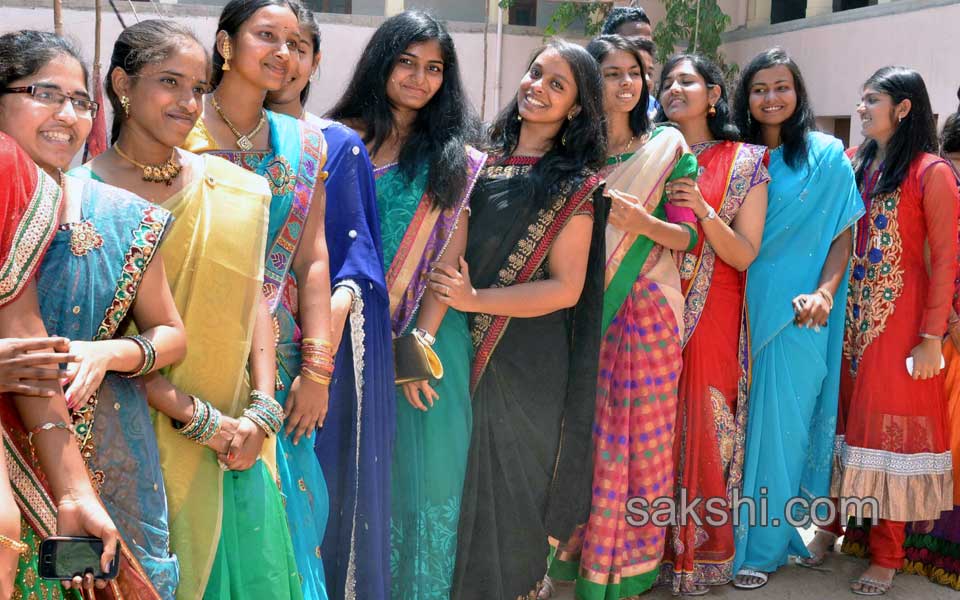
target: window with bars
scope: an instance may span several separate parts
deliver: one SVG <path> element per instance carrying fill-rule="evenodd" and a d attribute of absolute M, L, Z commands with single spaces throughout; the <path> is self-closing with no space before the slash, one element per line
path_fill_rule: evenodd
<path fill-rule="evenodd" d="M 537 26 L 537 0 L 517 0 L 510 6 L 509 13 L 509 23 L 512 25 L 533 26 Z"/>

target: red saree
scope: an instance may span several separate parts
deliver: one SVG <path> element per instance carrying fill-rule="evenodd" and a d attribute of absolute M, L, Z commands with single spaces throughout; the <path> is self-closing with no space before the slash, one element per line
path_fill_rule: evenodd
<path fill-rule="evenodd" d="M 745 298 L 746 276 L 718 258 L 698 223 L 698 243 L 692 251 L 680 254 L 680 273 L 685 299 L 683 369 L 679 383 L 674 455 L 676 478 L 674 497 L 678 507 L 678 521 L 670 526 L 660 574 L 661 583 L 671 583 L 675 592 L 690 590 L 697 585 L 721 585 L 731 581 L 735 545 L 731 517 L 732 496 L 741 483 L 746 425 L 749 369 Z M 706 202 L 716 210 L 718 217 L 728 224 L 733 221 L 752 187 L 768 182 L 766 147 L 730 142 L 709 142 L 691 147 L 700 165 L 698 184 Z M 722 501 L 726 523 L 717 527 L 708 523 L 707 518 L 714 520 L 704 503 Z M 691 505 L 700 500 L 691 517 L 683 519 L 679 512 L 684 504 Z"/>
<path fill-rule="evenodd" d="M 0 172 L 5 173 L 0 189 L 0 307 L 13 302 L 35 276 L 45 253 L 56 232 L 63 195 L 54 180 L 43 171 L 7 136 L 0 134 Z M 37 553 L 39 541 L 56 533 L 56 506 L 45 477 L 28 441 L 28 436 L 11 399 L 4 395 L 0 399 L 0 432 L 2 436 L 4 456 L 13 493 L 23 519 L 21 539 L 30 547 L 20 560 L 14 597 L 33 598 L 58 598 L 77 593 L 63 591 L 59 583 L 40 580 L 37 576 Z M 105 589 L 96 591 L 96 598 L 107 600 L 159 600 L 159 596 L 126 545 L 122 543 L 120 575 Z"/>

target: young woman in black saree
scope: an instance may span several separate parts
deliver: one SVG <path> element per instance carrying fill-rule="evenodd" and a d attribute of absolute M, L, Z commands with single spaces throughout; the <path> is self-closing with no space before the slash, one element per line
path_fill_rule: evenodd
<path fill-rule="evenodd" d="M 534 56 L 515 98 L 498 118 L 491 132 L 491 154 L 472 195 L 466 259 L 461 258 L 459 269 L 436 264 L 429 287 L 440 301 L 471 315 L 471 331 L 476 354 L 471 375 L 474 421 L 458 531 L 458 553 L 451 596 L 455 600 L 507 600 L 536 597 L 548 553 L 548 536 L 565 540 L 589 511 L 591 478 L 591 434 L 600 340 L 606 207 L 597 170 L 606 159 L 601 80 L 595 60 L 582 48 L 556 39 Z"/>

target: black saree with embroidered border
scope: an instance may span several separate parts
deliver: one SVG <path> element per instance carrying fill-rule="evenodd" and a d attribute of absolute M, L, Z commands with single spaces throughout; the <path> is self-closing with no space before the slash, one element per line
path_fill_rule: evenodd
<path fill-rule="evenodd" d="M 559 234 L 575 215 L 594 217 L 586 280 L 577 305 L 535 318 L 512 318 L 481 314 L 470 315 L 475 356 L 471 378 L 474 418 L 460 517 L 457 563 L 451 597 L 456 600 L 525 598 L 544 576 L 549 537 L 565 539 L 587 516 L 590 507 L 592 431 L 601 330 L 604 258 L 604 231 L 608 209 L 599 174 L 586 170 L 563 185 L 560 191 L 541 208 L 533 202 L 524 178 L 537 162 L 535 157 L 490 158 L 474 190 L 466 257 L 476 289 L 509 286 L 549 279 L 548 255 Z"/>

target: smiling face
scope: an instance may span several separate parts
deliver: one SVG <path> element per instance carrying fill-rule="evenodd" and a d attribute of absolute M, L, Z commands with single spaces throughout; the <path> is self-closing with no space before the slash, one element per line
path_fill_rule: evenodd
<path fill-rule="evenodd" d="M 763 125 L 772 126 L 780 126 L 796 112 L 798 102 L 794 78 L 789 68 L 784 65 L 777 65 L 770 68 L 760 70 L 751 78 L 749 96 L 749 108 L 752 118 Z"/>
<path fill-rule="evenodd" d="M 607 54 L 600 65 L 604 86 L 604 109 L 608 114 L 617 113 L 630 113 L 636 106 L 640 99 L 644 84 L 644 79 L 641 67 L 632 53 L 620 50 L 616 50 Z"/>
<path fill-rule="evenodd" d="M 441 48 L 438 40 L 432 39 L 412 44 L 399 54 L 388 77 L 386 91 L 390 103 L 396 108 L 405 110 L 418 111 L 428 104 L 443 84 L 444 62 Z"/>
<path fill-rule="evenodd" d="M 30 156 L 39 166 L 49 173 L 68 168 L 73 158 L 83 145 L 92 127 L 91 115 L 79 116 L 69 99 L 59 106 L 49 106 L 36 101 L 29 94 L 7 93 L 0 96 L 0 131 L 10 135 Z M 33 75 L 11 82 L 8 87 L 23 87 L 33 85 L 43 85 L 73 96 L 89 98 L 82 66 L 77 60 L 67 54 L 60 54 Z"/>
<path fill-rule="evenodd" d="M 553 48 L 547 48 L 533 62 L 521 81 L 518 92 L 518 108 L 521 119 L 535 123 L 559 123 L 577 111 L 578 91 L 573 72 L 568 62 Z"/>
<path fill-rule="evenodd" d="M 130 117 L 124 121 L 124 127 L 139 129 L 171 148 L 183 144 L 202 111 L 202 95 L 208 91 L 208 63 L 206 54 L 195 40 L 183 38 L 169 53 L 166 59 L 158 63 L 146 65 L 136 77 L 125 76 L 118 68 L 114 74 L 114 87 L 120 96 L 127 95 L 130 100 Z"/>
<path fill-rule="evenodd" d="M 294 61 L 299 59 L 297 51 L 300 40 L 300 30 L 296 15 L 286 6 L 270 5 L 257 10 L 239 29 L 231 42 L 231 71 L 240 74 L 260 88 L 268 90 L 280 90 L 287 81 Z M 219 52 L 223 54 L 224 42 L 228 39 L 224 31 L 218 35 Z"/>
<path fill-rule="evenodd" d="M 303 25 L 300 29 L 300 40 L 288 73 L 286 83 L 280 90 L 269 93 L 268 100 L 272 103 L 285 104 L 299 100 L 300 95 L 310 82 L 310 78 L 319 65 L 321 56 L 319 52 L 314 48 L 312 32 Z"/>
<path fill-rule="evenodd" d="M 860 103 L 857 108 L 857 112 L 861 120 L 861 131 L 863 136 L 874 140 L 880 144 L 886 144 L 893 135 L 899 123 L 899 119 L 905 118 L 910 109 L 910 103 L 907 99 L 897 105 L 891 96 L 867 85 L 863 90 Z"/>
<path fill-rule="evenodd" d="M 719 86 L 709 86 L 705 80 L 697 71 L 689 60 L 682 60 L 672 68 L 663 81 L 659 99 L 665 114 L 670 121 L 681 123 L 706 118 L 709 108 L 719 100 L 721 93 Z"/>

